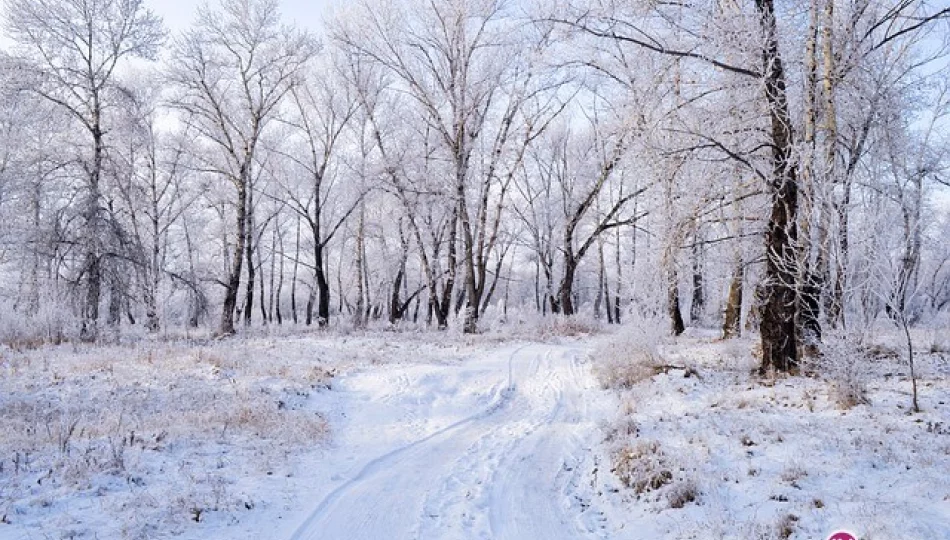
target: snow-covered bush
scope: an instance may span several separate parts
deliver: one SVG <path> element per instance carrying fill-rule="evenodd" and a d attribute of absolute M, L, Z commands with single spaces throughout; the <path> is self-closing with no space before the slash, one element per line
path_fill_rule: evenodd
<path fill-rule="evenodd" d="M 869 403 L 867 392 L 867 384 L 868 372 L 867 357 L 855 339 L 844 335 L 832 335 L 826 337 L 822 345 L 820 356 L 813 360 L 814 365 L 809 368 L 828 381 L 830 398 L 842 409 L 849 409 L 859 405 Z"/>
<path fill-rule="evenodd" d="M 31 316 L 15 312 L 12 304 L 6 303 L 0 304 L 0 344 L 16 350 L 34 349 L 46 343 L 58 344 L 77 335 L 75 319 L 69 310 L 49 302 L 41 303 L 37 312 Z"/>
<path fill-rule="evenodd" d="M 559 337 L 569 337 L 588 336 L 600 333 L 604 328 L 604 322 L 586 315 L 582 314 L 567 317 L 559 315 L 543 315 L 533 312 L 521 310 L 513 310 L 506 316 L 486 320 L 481 323 L 490 333 L 508 337 L 542 341 Z"/>
<path fill-rule="evenodd" d="M 622 328 L 620 334 L 597 347 L 592 354 L 593 370 L 604 389 L 627 389 L 657 374 L 664 362 L 658 350 L 658 334 L 650 332 L 642 327 Z"/>
<path fill-rule="evenodd" d="M 638 495 L 657 490 L 673 481 L 673 474 L 667 458 L 657 441 L 637 441 L 620 445 L 611 452 L 612 470 L 624 486 L 631 489 Z"/>
<path fill-rule="evenodd" d="M 689 479 L 675 483 L 671 486 L 666 495 L 670 508 L 678 509 L 685 507 L 687 503 L 695 502 L 699 496 L 699 489 L 696 483 Z"/>
<path fill-rule="evenodd" d="M 610 454 L 611 470 L 623 486 L 631 490 L 639 497 L 653 494 L 652 500 L 658 502 L 664 501 L 669 508 L 682 508 L 686 505 L 697 500 L 700 495 L 699 487 L 693 479 L 683 475 L 685 468 L 680 466 L 662 447 L 658 440 L 643 440 L 631 437 L 627 437 L 613 442 Z"/>
<path fill-rule="evenodd" d="M 932 354 L 950 354 L 950 329 L 946 329 L 934 332 L 929 352 Z"/>

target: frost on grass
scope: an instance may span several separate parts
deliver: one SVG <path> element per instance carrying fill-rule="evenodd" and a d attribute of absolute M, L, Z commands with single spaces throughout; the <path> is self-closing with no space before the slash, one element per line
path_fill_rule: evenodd
<path fill-rule="evenodd" d="M 655 441 L 637 441 L 633 443 L 623 445 L 613 451 L 612 456 L 613 468 L 611 472 L 616 474 L 624 486 L 633 490 L 638 495 L 657 490 L 671 482 L 673 477 L 668 460 L 660 448 L 659 443 Z"/>
<path fill-rule="evenodd" d="M 942 429 L 950 399 L 950 363 L 944 354 L 920 355 L 921 414 L 910 414 L 908 371 L 902 356 L 869 353 L 894 349 L 883 337 L 863 344 L 830 336 L 818 364 L 807 375 L 765 380 L 752 375 L 754 344 L 748 340 L 681 339 L 660 349 L 666 362 L 699 370 L 704 376 L 687 378 L 674 371 L 656 373 L 630 385 L 615 385 L 620 406 L 615 420 L 606 425 L 602 455 L 612 474 L 595 476 L 602 503 L 617 515 L 634 516 L 641 527 L 657 531 L 656 537 L 692 539 L 755 538 L 766 540 L 820 538 L 837 528 L 853 529 L 862 538 L 950 538 L 950 490 L 943 479 L 950 466 L 950 429 Z"/>
<path fill-rule="evenodd" d="M 326 419 L 308 405 L 307 397 L 328 387 L 334 371 L 316 358 L 289 357 L 261 343 L 229 343 L 222 345 L 197 346 L 150 344 L 128 347 L 85 348 L 68 345 L 16 351 L 7 349 L 0 352 L 0 494 L 0 522 L 45 533 L 69 531 L 74 538 L 102 534 L 132 538 L 179 532 L 220 512 L 247 511 L 257 506 L 256 495 L 242 492 L 236 479 L 271 475 L 293 454 L 321 444 L 329 436 Z"/>
<path fill-rule="evenodd" d="M 881 346 L 862 347 L 856 339 L 840 335 L 827 336 L 822 345 L 820 355 L 811 361 L 810 372 L 828 382 L 830 397 L 840 409 L 850 409 L 859 405 L 866 405 L 870 403 L 867 388 L 872 360 L 886 360 L 899 358 L 899 354 Z"/>
<path fill-rule="evenodd" d="M 629 389 L 657 374 L 664 363 L 658 351 L 658 334 L 640 327 L 626 328 L 622 334 L 614 336 L 598 345 L 591 354 L 594 373 L 604 389 Z"/>
<path fill-rule="evenodd" d="M 337 475 L 340 464 L 326 461 L 338 451 L 345 455 L 354 448 L 335 449 L 349 427 L 366 428 L 370 446 L 384 429 L 405 430 L 404 423 L 350 425 L 342 413 L 343 392 L 330 391 L 341 385 L 339 375 L 358 371 L 389 370 L 395 364 L 444 366 L 455 364 L 493 344 L 480 337 L 470 344 L 450 339 L 434 340 L 409 332 L 368 333 L 324 331 L 319 334 L 259 335 L 220 341 L 133 341 L 121 346 L 40 345 L 36 347 L 0 348 L 0 535 L 14 534 L 16 538 L 268 538 L 275 534 L 275 525 L 310 503 L 315 481 Z M 457 389 L 440 388 L 448 397 Z"/>

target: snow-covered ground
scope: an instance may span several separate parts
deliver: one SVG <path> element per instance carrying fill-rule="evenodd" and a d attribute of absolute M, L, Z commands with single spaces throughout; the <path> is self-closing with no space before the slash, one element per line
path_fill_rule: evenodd
<path fill-rule="evenodd" d="M 408 407 L 399 424 L 417 422 L 418 431 L 413 441 L 382 452 L 351 475 L 319 503 L 291 537 L 298 540 L 330 538 L 578 538 L 587 529 L 570 496 L 576 487 L 579 472 L 571 466 L 591 448 L 584 443 L 597 428 L 588 407 L 597 396 L 594 382 L 586 368 L 586 350 L 572 345 L 526 344 L 506 347 L 473 359 L 456 368 L 412 368 L 383 383 L 354 380 L 353 388 L 388 387 L 404 379 L 409 387 L 396 388 L 396 410 L 408 399 L 418 407 Z M 463 407 L 438 405 L 429 401 L 438 392 Z M 359 448 L 372 443 L 359 435 L 349 446 Z M 363 419 L 363 428 L 353 428 L 357 434 L 376 431 Z M 426 419 L 419 423 L 419 411 L 429 411 Z M 393 439 L 384 435 L 381 442 Z"/>
<path fill-rule="evenodd" d="M 949 539 L 950 527 L 950 353 L 942 344 L 936 354 L 928 353 L 932 336 L 920 335 L 917 343 L 929 345 L 917 357 L 922 413 L 910 414 L 910 384 L 906 368 L 891 345 L 869 347 L 879 355 L 868 357 L 851 348 L 845 351 L 848 368 L 826 377 L 796 377 L 763 380 L 752 373 L 757 364 L 748 353 L 754 346 L 750 340 L 721 341 L 708 337 L 685 338 L 657 345 L 659 364 L 687 369 L 668 369 L 621 391 L 617 416 L 607 427 L 607 440 L 599 459 L 638 481 L 658 479 L 659 489 L 647 488 L 640 494 L 623 486 L 617 475 L 598 476 L 603 482 L 597 493 L 613 518 L 611 538 L 665 538 L 688 539 L 739 538 L 776 539 L 824 539 L 837 530 L 848 530 L 862 539 Z M 840 387 L 849 383 L 866 387 L 866 403 L 842 404 Z"/>
<path fill-rule="evenodd" d="M 453 390 L 433 378 L 431 395 L 413 395 L 407 385 L 411 377 L 452 365 L 498 346 L 490 339 L 471 344 L 455 339 L 441 341 L 409 334 L 281 336 L 194 343 L 139 342 L 131 345 L 96 347 L 67 345 L 22 351 L 0 351 L 0 538 L 274 538 L 284 521 L 306 510 L 356 466 L 385 449 L 409 442 L 440 419 L 413 419 L 413 415 L 430 413 L 429 402 L 449 418 L 454 408 L 466 414 L 466 389 Z"/>
<path fill-rule="evenodd" d="M 244 338 L 217 343 L 152 343 L 94 348 L 63 346 L 18 352 L 4 349 L 0 366 L 0 539 L 57 538 L 313 539 L 584 538 L 821 538 L 836 528 L 847 528 L 866 538 L 950 538 L 950 413 L 950 367 L 947 354 L 923 354 L 919 359 L 922 413 L 910 415 L 906 369 L 893 357 L 861 362 L 869 403 L 840 409 L 836 381 L 804 376 L 764 382 L 752 375 L 751 340 L 722 341 L 700 336 L 650 344 L 654 354 L 644 375 L 622 390 L 601 388 L 605 365 L 631 350 L 627 333 L 581 338 L 501 339 L 485 336 L 467 339 L 451 334 L 378 333 Z"/>

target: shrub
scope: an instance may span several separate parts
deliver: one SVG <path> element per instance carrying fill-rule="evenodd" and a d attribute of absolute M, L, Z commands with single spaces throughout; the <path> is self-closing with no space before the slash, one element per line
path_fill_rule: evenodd
<path fill-rule="evenodd" d="M 776 537 L 782 540 L 787 540 L 795 533 L 796 525 L 799 519 L 795 514 L 787 514 L 782 517 L 776 525 Z"/>
<path fill-rule="evenodd" d="M 593 367 L 595 374 L 604 389 L 628 389 L 643 381 L 648 379 L 655 375 L 662 369 L 663 361 L 658 351 L 656 340 L 641 332 L 634 331 L 607 342 L 598 347 L 592 354 Z"/>
<path fill-rule="evenodd" d="M 820 356 L 815 361 L 815 365 L 810 367 L 829 383 L 830 387 L 829 395 L 839 408 L 846 410 L 862 404 L 868 404 L 867 389 L 867 358 L 856 341 L 846 336 L 829 336 L 823 344 Z"/>
<path fill-rule="evenodd" d="M 691 480 L 673 484 L 667 494 L 667 498 L 670 508 L 677 509 L 683 508 L 686 504 L 697 501 L 699 494 L 699 490 L 696 484 Z"/>
<path fill-rule="evenodd" d="M 634 443 L 622 445 L 612 453 L 612 470 L 624 486 L 634 490 L 638 495 L 657 490 L 673 481 L 673 476 L 665 455 L 656 441 L 642 441 Z"/>

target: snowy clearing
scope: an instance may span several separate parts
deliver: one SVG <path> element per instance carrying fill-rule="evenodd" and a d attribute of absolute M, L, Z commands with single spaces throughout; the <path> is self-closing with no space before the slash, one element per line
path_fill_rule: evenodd
<path fill-rule="evenodd" d="M 204 343 L 142 343 L 126 346 L 93 347 L 66 345 L 22 351 L 2 350 L 0 358 L 0 538 L 265 538 L 285 509 L 307 505 L 298 497 L 311 495 L 316 470 L 343 469 L 328 446 L 351 408 L 347 390 L 330 392 L 335 374 L 399 362 L 452 363 L 475 350 L 454 340 L 446 345 L 394 334 L 370 336 L 256 338 Z M 414 436 L 411 426 L 393 426 L 394 438 Z M 387 429 L 380 420 L 372 429 Z"/>
<path fill-rule="evenodd" d="M 392 333 L 256 338 L 202 344 L 158 343 L 92 348 L 65 346 L 3 353 L 0 405 L 3 409 L 1 538 L 167 538 L 274 539 L 479 538 L 489 539 L 820 538 L 837 528 L 848 528 L 864 538 L 950 538 L 950 489 L 944 479 L 950 464 L 950 363 L 945 353 L 924 354 L 920 360 L 922 414 L 908 415 L 908 382 L 897 359 L 862 360 L 867 382 L 866 403 L 839 408 L 836 381 L 802 377 L 762 380 L 752 376 L 751 340 L 721 341 L 699 336 L 660 343 L 635 332 L 584 338 L 553 338 L 540 342 Z M 599 380 L 619 357 L 626 364 L 626 388 L 603 389 Z M 642 340 L 652 347 L 649 366 L 637 366 Z"/>

